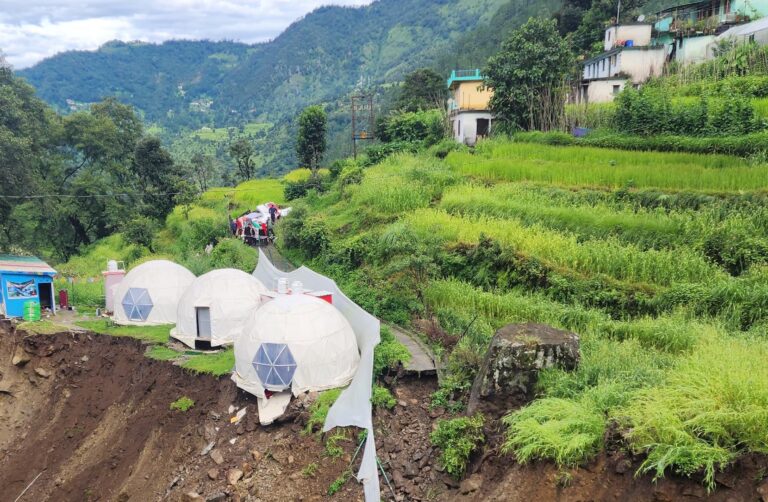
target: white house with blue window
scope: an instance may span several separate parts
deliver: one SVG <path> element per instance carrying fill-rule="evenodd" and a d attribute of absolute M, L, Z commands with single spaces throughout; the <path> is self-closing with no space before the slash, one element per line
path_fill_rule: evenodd
<path fill-rule="evenodd" d="M 37 257 L 31 256 L 0 255 L 0 315 L 8 317 L 22 317 L 25 303 L 33 301 L 39 304 L 41 309 L 49 309 L 55 313 L 55 300 L 53 279 L 58 272 Z"/>

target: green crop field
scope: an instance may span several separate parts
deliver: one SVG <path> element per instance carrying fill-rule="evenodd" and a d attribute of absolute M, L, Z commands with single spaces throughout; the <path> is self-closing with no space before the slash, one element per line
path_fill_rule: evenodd
<path fill-rule="evenodd" d="M 530 144 L 499 139 L 484 142 L 473 151 L 454 151 L 442 161 L 426 154 L 397 155 L 365 170 L 361 183 L 338 180 L 327 193 L 296 201 L 295 217 L 279 228 L 283 252 L 333 276 L 353 299 L 385 319 L 406 324 L 418 318 L 432 319 L 453 345 L 431 335 L 432 346 L 447 359 L 446 371 L 433 403 L 453 411 L 463 408 L 473 378 L 495 329 L 512 322 L 542 322 L 580 334 L 582 360 L 577 371 L 548 370 L 541 375 L 538 399 L 504 418 L 504 451 L 521 461 L 552 460 L 562 466 L 576 466 L 600 453 L 609 423 L 619 424 L 624 434 L 626 447 L 646 459 L 639 470 L 659 476 L 673 472 L 694 476 L 712 489 L 714 473 L 744 453 L 768 451 L 768 408 L 763 361 L 768 347 L 768 166 L 731 156 L 626 151 L 598 148 Z"/>
<path fill-rule="evenodd" d="M 467 153 L 451 153 L 446 161 L 459 173 L 490 181 L 533 181 L 558 186 L 618 188 L 625 186 L 669 190 L 698 190 L 708 192 L 737 192 L 743 190 L 765 190 L 768 185 L 768 166 L 752 166 L 742 159 L 720 155 L 700 155 L 681 153 L 642 153 L 609 149 L 574 147 L 562 147 L 520 143 L 491 142 L 474 155 Z"/>

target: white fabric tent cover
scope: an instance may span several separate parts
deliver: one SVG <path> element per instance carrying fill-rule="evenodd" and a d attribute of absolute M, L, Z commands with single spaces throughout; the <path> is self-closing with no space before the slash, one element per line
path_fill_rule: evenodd
<path fill-rule="evenodd" d="M 238 269 L 217 269 L 196 278 L 182 296 L 177 306 L 177 325 L 171 332 L 172 337 L 193 348 L 197 337 L 197 307 L 209 307 L 211 335 L 210 342 L 211 346 L 219 346 L 233 343 L 235 338 L 244 328 L 246 321 L 261 304 L 261 295 L 270 291 L 257 279 L 251 275 Z"/>
<path fill-rule="evenodd" d="M 265 398 L 265 389 L 275 392 L 288 390 L 288 386 L 282 384 L 283 378 L 275 377 L 275 382 L 271 385 L 258 376 L 254 363 L 262 344 L 275 344 L 290 352 L 285 354 L 282 363 L 293 367 L 287 369 L 285 379 L 291 378 L 290 389 L 295 396 L 311 390 L 319 391 L 346 386 L 351 381 L 358 367 L 359 355 L 357 343 L 353 329 L 343 314 L 332 305 L 321 299 L 301 293 L 279 295 L 254 311 L 235 344 L 235 373 L 233 378 L 239 387 L 258 397 Z M 269 358 L 274 359 L 278 352 Z"/>
<path fill-rule="evenodd" d="M 360 469 L 356 477 L 364 486 L 366 502 L 378 502 L 380 498 L 376 453 L 372 416 L 371 393 L 372 389 L 374 348 L 380 341 L 380 321 L 350 300 L 340 289 L 334 281 L 304 266 L 292 272 L 283 272 L 275 268 L 260 248 L 258 265 L 253 275 L 263 283 L 269 286 L 277 283 L 278 278 L 286 277 L 291 283 L 295 280 L 301 281 L 304 287 L 318 291 L 330 291 L 333 295 L 333 304 L 346 318 L 353 328 L 360 352 L 360 362 L 351 383 L 341 394 L 329 412 L 322 431 L 328 431 L 335 427 L 354 426 L 367 429 L 367 437 Z"/>
<path fill-rule="evenodd" d="M 182 295 L 195 279 L 195 275 L 182 266 L 167 260 L 152 260 L 139 265 L 128 272 L 124 278 L 118 285 L 114 293 L 114 313 L 112 318 L 115 323 L 125 325 L 152 325 L 175 324 L 177 319 L 177 305 Z M 139 314 L 125 305 L 126 299 L 140 305 Z"/>

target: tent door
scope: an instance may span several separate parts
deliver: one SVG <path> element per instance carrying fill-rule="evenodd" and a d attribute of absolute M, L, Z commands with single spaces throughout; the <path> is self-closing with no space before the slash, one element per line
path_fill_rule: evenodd
<path fill-rule="evenodd" d="M 199 339 L 210 340 L 211 338 L 211 330 L 210 307 L 196 307 L 197 329 L 197 336 Z"/>

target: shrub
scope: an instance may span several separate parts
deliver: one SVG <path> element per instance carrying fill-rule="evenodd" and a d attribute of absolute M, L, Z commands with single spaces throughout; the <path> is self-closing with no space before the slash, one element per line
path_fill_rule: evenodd
<path fill-rule="evenodd" d="M 183 412 L 187 411 L 194 406 L 195 402 L 187 396 L 183 396 L 170 404 L 170 409 L 179 411 Z"/>
<path fill-rule="evenodd" d="M 156 221 L 145 216 L 137 216 L 128 222 L 123 229 L 123 234 L 127 242 L 149 248 L 152 252 L 152 241 L 158 225 Z"/>
<path fill-rule="evenodd" d="M 249 273 L 254 270 L 258 261 L 258 253 L 254 248 L 247 246 L 238 239 L 232 238 L 228 238 L 220 241 L 214 248 L 210 255 L 212 268 L 234 268 L 242 270 Z"/>
<path fill-rule="evenodd" d="M 438 420 L 436 429 L 430 435 L 430 442 L 441 450 L 440 462 L 447 473 L 457 479 L 461 478 L 465 472 L 471 454 L 486 440 L 483 432 L 484 418 L 482 414 L 478 414 L 471 417 Z"/>
<path fill-rule="evenodd" d="M 388 409 L 392 409 L 397 404 L 396 400 L 388 389 L 378 385 L 374 385 L 372 392 L 371 402 L 374 407 L 382 407 Z"/>
<path fill-rule="evenodd" d="M 605 417 L 587 400 L 578 401 L 558 398 L 545 398 L 536 401 L 518 411 L 509 414 L 503 418 L 503 423 L 507 426 L 506 439 L 502 447 L 504 453 L 514 452 L 518 461 L 523 464 L 536 459 L 551 459 L 561 466 L 573 466 L 596 454 L 601 449 L 605 425 Z"/>
<path fill-rule="evenodd" d="M 325 391 L 319 394 L 318 399 L 309 407 L 309 417 L 304 431 L 308 434 L 313 432 L 316 430 L 322 429 L 323 424 L 324 424 L 331 406 L 335 403 L 342 391 L 343 390 L 338 388 Z"/>
<path fill-rule="evenodd" d="M 374 375 L 381 375 L 387 371 L 392 369 L 396 369 L 398 365 L 407 365 L 411 358 L 411 356 L 406 347 L 396 340 L 389 327 L 383 326 L 381 329 L 381 338 L 380 343 L 374 348 Z"/>
<path fill-rule="evenodd" d="M 445 133 L 445 129 L 441 110 L 429 110 L 413 112 L 396 112 L 384 119 L 377 129 L 380 139 L 386 143 L 400 142 L 411 143 L 421 142 L 426 146 L 430 146 L 441 140 Z"/>

